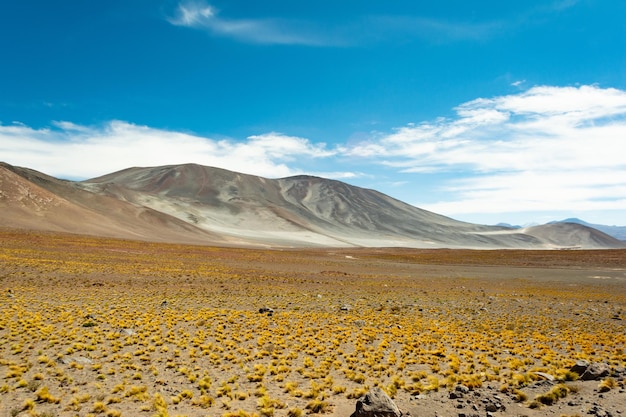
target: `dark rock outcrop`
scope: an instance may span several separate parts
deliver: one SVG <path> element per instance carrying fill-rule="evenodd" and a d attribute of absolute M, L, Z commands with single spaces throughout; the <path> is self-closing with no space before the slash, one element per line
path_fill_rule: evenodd
<path fill-rule="evenodd" d="M 610 369 L 608 365 L 604 363 L 590 363 L 584 360 L 578 360 L 575 365 L 570 368 L 570 371 L 577 373 L 580 377 L 581 380 L 598 380 L 605 377 L 609 375 Z"/>

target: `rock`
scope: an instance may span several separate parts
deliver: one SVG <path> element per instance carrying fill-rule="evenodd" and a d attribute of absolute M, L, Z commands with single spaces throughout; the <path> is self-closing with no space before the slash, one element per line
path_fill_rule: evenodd
<path fill-rule="evenodd" d="M 589 365 L 582 375 L 580 375 L 581 380 L 598 380 L 605 377 L 609 375 L 610 369 L 608 365 L 604 363 L 594 363 Z"/>
<path fill-rule="evenodd" d="M 607 364 L 603 363 L 594 363 L 590 364 L 588 361 L 582 360 L 578 360 L 575 365 L 570 368 L 570 371 L 577 373 L 580 377 L 581 380 L 598 380 L 609 375 L 610 368 Z"/>
<path fill-rule="evenodd" d="M 487 412 L 495 412 L 499 409 L 496 404 L 490 403 L 488 404 L 487 404 L 485 408 Z"/>
<path fill-rule="evenodd" d="M 470 389 L 467 386 L 463 385 L 457 385 L 454 390 L 459 393 L 465 394 L 469 393 Z"/>
<path fill-rule="evenodd" d="M 357 400 L 355 412 L 350 417 L 401 417 L 402 414 L 396 405 L 387 394 L 378 387 L 374 387 L 364 396 Z"/>
<path fill-rule="evenodd" d="M 505 411 L 506 407 L 502 404 L 502 401 L 500 397 L 496 395 L 495 395 L 490 398 L 483 398 L 483 400 L 482 400 L 485 405 L 485 410 L 489 413 L 491 413 L 499 411 Z"/>
<path fill-rule="evenodd" d="M 556 379 L 552 375 L 547 373 L 536 371 L 535 370 L 534 374 L 546 380 L 550 381 L 554 381 Z"/>
<path fill-rule="evenodd" d="M 580 360 L 576 361 L 575 365 L 570 368 L 570 371 L 573 372 L 577 373 L 579 376 L 583 374 L 590 364 L 588 361 L 584 360 Z"/>
<path fill-rule="evenodd" d="M 346 312 L 351 310 L 351 306 L 347 304 L 345 304 L 340 307 L 340 311 L 346 311 Z"/>
<path fill-rule="evenodd" d="M 262 314 L 267 313 L 269 315 L 273 315 L 274 311 L 272 308 L 267 307 L 263 307 L 259 309 L 259 313 Z"/>
<path fill-rule="evenodd" d="M 126 336 L 131 336 L 137 334 L 132 329 L 128 329 L 124 328 L 119 330 L 119 333 Z"/>
<path fill-rule="evenodd" d="M 611 413 L 607 410 L 606 410 L 594 405 L 591 409 L 588 410 L 587 414 L 596 415 L 594 416 L 601 417 L 613 417 Z"/>
<path fill-rule="evenodd" d="M 69 365 L 72 363 L 85 364 L 92 364 L 93 362 L 91 359 L 83 357 L 59 357 L 61 358 L 57 358 L 57 362 L 62 364 Z"/>

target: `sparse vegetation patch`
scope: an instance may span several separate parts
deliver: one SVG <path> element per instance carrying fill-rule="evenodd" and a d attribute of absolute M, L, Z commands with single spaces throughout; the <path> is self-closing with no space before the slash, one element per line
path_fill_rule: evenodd
<path fill-rule="evenodd" d="M 626 309 L 626 289 L 621 281 L 552 280 L 548 271 L 539 279 L 518 278 L 531 270 L 533 259 L 546 269 L 548 253 L 511 253 L 511 261 L 517 268 L 525 255 L 530 266 L 500 276 L 458 276 L 444 268 L 426 272 L 429 256 L 437 258 L 427 268 L 467 263 L 468 251 L 442 251 L 438 257 L 401 250 L 350 252 L 350 258 L 332 251 L 281 251 L 173 245 L 4 231 L 0 240 L 0 415 L 204 415 L 301 417 L 305 414 L 342 414 L 373 387 L 378 387 L 409 410 L 430 398 L 446 398 L 453 407 L 489 407 L 504 414 L 506 399 L 528 409 L 578 403 L 582 381 L 574 366 L 581 361 L 604 364 L 602 379 L 591 381 L 596 394 L 617 395 L 624 387 L 626 359 L 623 321 L 617 320 Z M 500 252 L 479 251 L 470 254 L 491 268 L 504 262 Z M 499 398 L 480 404 L 471 392 L 491 392 Z M 560 269 L 571 254 L 553 253 Z M 607 263 L 612 266 L 618 254 L 611 250 Z"/>

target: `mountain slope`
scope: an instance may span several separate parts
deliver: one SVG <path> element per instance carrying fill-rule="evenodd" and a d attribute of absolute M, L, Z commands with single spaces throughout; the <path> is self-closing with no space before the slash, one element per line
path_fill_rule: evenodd
<path fill-rule="evenodd" d="M 622 241 L 626 241 L 626 226 L 615 226 L 599 224 L 595 224 L 589 223 L 577 218 L 569 218 L 564 220 L 552 222 L 550 223 L 574 223 L 582 225 L 596 229 L 609 235 L 617 239 Z"/>
<path fill-rule="evenodd" d="M 93 192 L 105 193 L 170 214 L 180 219 L 191 221 L 199 227 L 233 236 L 244 236 L 253 240 L 261 239 L 276 244 L 314 244 L 339 246 L 417 246 L 421 247 L 489 245 L 511 245 L 516 235 L 509 236 L 507 242 L 494 236 L 481 236 L 473 233 L 490 228 L 463 223 L 416 208 L 374 191 L 351 186 L 341 182 L 306 176 L 301 176 L 274 180 L 191 164 L 148 168 L 133 168 L 86 181 L 82 185 Z M 529 239 L 525 236 L 518 239 L 525 243 Z"/>
<path fill-rule="evenodd" d="M 131 168 L 82 182 L 62 181 L 28 169 L 14 167 L 4 164 L 0 169 L 6 179 L 0 185 L 1 225 L 7 226 L 65 231 L 152 240 L 214 244 L 245 244 L 279 246 L 360 246 L 377 247 L 388 246 L 468 248 L 539 248 L 572 247 L 597 248 L 619 247 L 621 242 L 585 226 L 571 224 L 559 229 L 517 229 L 464 223 L 412 206 L 375 191 L 352 186 L 338 181 L 308 176 L 270 179 L 192 164 L 143 168 Z M 18 182 L 39 199 L 54 201 L 43 208 L 3 196 Z M 16 221 L 5 213 L 14 213 Z"/>
<path fill-rule="evenodd" d="M 224 241 L 221 237 L 196 228 L 186 223 L 148 208 L 135 206 L 117 199 L 84 191 L 73 182 L 60 180 L 35 171 L 0 163 L 0 226 L 5 227 L 53 231 L 155 241 L 183 241 L 200 243 L 212 239 L 218 242 Z"/>

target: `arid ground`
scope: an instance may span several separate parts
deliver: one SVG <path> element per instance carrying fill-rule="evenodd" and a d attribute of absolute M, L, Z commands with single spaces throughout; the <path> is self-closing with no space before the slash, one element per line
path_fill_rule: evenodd
<path fill-rule="evenodd" d="M 0 416 L 296 416 L 309 414 L 348 416 L 354 411 L 356 399 L 377 385 L 391 396 L 402 411 L 413 416 L 523 416 L 626 415 L 626 326 L 626 250 L 568 251 L 493 251 L 390 249 L 268 250 L 178 245 L 6 230 L 0 232 Z M 585 382 L 569 369 L 579 360 L 606 365 L 610 375 Z"/>

